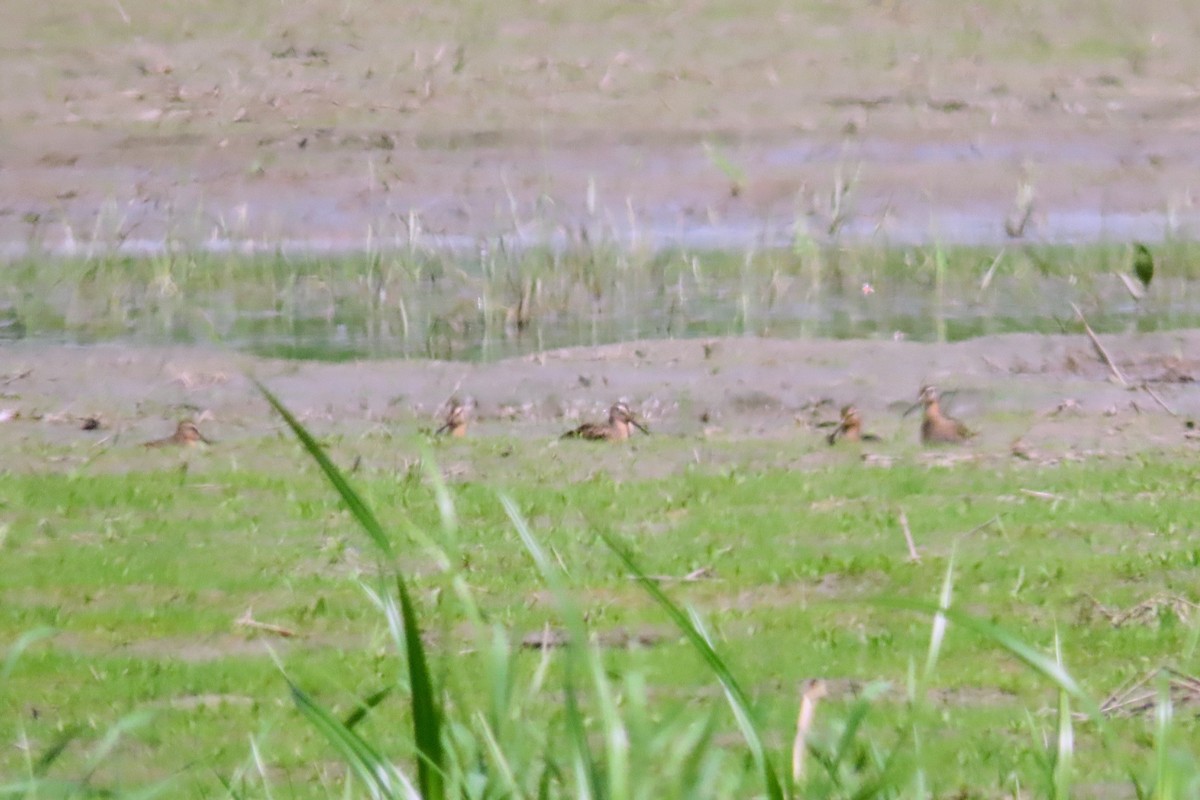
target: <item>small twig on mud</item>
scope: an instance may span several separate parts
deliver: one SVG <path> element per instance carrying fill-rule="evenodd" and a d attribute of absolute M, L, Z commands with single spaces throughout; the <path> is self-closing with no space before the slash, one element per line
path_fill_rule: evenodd
<path fill-rule="evenodd" d="M 1055 501 L 1063 500 L 1062 496 L 1048 492 L 1022 488 L 1020 490 L 1023 494 L 1040 499 Z"/>
<path fill-rule="evenodd" d="M 981 358 L 988 367 L 997 372 L 1003 373 L 1007 373 L 1010 371 L 990 357 L 985 355 Z"/>
<path fill-rule="evenodd" d="M 1156 401 L 1166 412 L 1173 416 L 1178 417 L 1178 414 L 1171 408 L 1164 401 L 1147 383 L 1143 382 L 1140 387 L 1150 395 L 1152 399 Z"/>
<path fill-rule="evenodd" d="M 899 521 L 906 543 L 909 553 L 909 561 L 915 563 L 920 563 L 920 557 L 915 545 L 914 541 L 906 514 L 903 509 L 900 509 L 898 516 Z"/>
<path fill-rule="evenodd" d="M 674 582 L 689 583 L 714 578 L 714 573 L 711 567 L 705 566 L 696 569 L 683 576 L 659 575 L 648 575 L 646 577 L 655 582 Z M 631 575 L 627 577 L 631 580 L 639 580 L 639 576 Z"/>
<path fill-rule="evenodd" d="M 6 376 L 3 381 L 0 381 L 0 386 L 6 386 L 14 382 L 25 378 L 32 374 L 33 370 L 31 367 L 21 372 L 13 375 Z"/>
<path fill-rule="evenodd" d="M 235 624 L 242 627 L 246 627 L 264 631 L 286 638 L 290 638 L 296 636 L 296 632 L 290 629 L 277 625 L 258 621 L 252 618 L 252 609 L 248 608 L 244 614 L 236 620 Z"/>
<path fill-rule="evenodd" d="M 1119 382 L 1123 386 L 1128 386 L 1129 384 L 1088 323 L 1081 310 L 1075 303 L 1069 303 L 1082 323 L 1094 349 L 1099 357 L 1108 367 L 1113 375 Z"/>

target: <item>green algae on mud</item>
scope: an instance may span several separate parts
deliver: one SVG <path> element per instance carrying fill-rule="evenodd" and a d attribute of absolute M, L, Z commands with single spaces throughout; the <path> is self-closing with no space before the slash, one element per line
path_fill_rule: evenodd
<path fill-rule="evenodd" d="M 655 712 L 670 717 L 703 709 L 714 691 L 710 675 L 674 636 L 662 637 L 664 619 L 595 538 L 596 524 L 628 541 L 643 568 L 706 618 L 720 650 L 751 692 L 775 749 L 791 740 L 798 685 L 807 678 L 826 678 L 834 693 L 818 717 L 818 735 L 837 736 L 836 721 L 855 706 L 860 688 L 879 679 L 899 687 L 928 644 L 928 620 L 888 602 L 931 601 L 952 554 L 956 565 L 955 606 L 995 621 L 1047 653 L 1060 637 L 1063 660 L 1092 696 L 1101 697 L 1158 661 L 1195 672 L 1195 621 L 1164 604 L 1155 617 L 1116 627 L 1102 614 L 1156 597 L 1191 597 L 1200 507 L 1193 453 L 1179 449 L 1049 466 L 987 460 L 935 466 L 900 448 L 890 468 L 863 465 L 855 451 L 817 471 L 762 469 L 748 446 L 714 467 L 693 464 L 693 445 L 685 440 L 654 442 L 657 457 L 674 456 L 676 467 L 658 479 L 629 479 L 621 465 L 639 454 L 625 447 L 600 463 L 589 446 L 559 447 L 557 459 L 592 474 L 572 484 L 537 452 L 482 439 L 440 447 L 425 463 L 516 459 L 495 482 L 451 482 L 462 574 L 486 618 L 516 639 L 560 622 L 494 491 L 501 486 L 566 570 L 566 579 L 596 632 L 658 630 L 657 644 L 605 652 L 610 671 L 642 673 Z M 59 633 L 30 647 L 4 682 L 4 738 L 43 752 L 68 730 L 75 744 L 53 766 L 53 777 L 77 778 L 88 750 L 116 720 L 149 708 L 155 716 L 106 759 L 96 785 L 130 788 L 172 775 L 190 795 L 212 790 L 248 759 L 251 735 L 275 779 L 299 797 L 328 795 L 341 773 L 322 739 L 296 720 L 268 643 L 288 675 L 340 715 L 395 678 L 385 625 L 356 583 L 376 574 L 366 543 L 311 464 L 295 469 L 295 444 L 269 438 L 228 451 L 157 454 L 152 472 L 0 475 L 6 565 L 0 581 L 0 630 L 6 642 L 47 624 Z M 1050 703 L 1046 685 L 970 633 L 951 626 L 933 681 L 934 712 L 923 721 L 921 757 L 935 793 L 963 786 L 1036 786 L 1042 738 L 1027 722 Z M 451 577 L 421 542 L 441 529 L 442 514 L 419 465 L 398 471 L 369 454 L 354 481 L 392 534 L 426 620 L 435 669 L 454 675 L 446 660 L 471 658 L 468 618 L 453 600 Z M 1101 783 L 1122 783 L 1148 763 L 1154 721 L 1137 717 L 1114 721 L 1119 749 L 1108 752 L 1089 726 L 1079 726 L 1075 757 L 1080 772 Z M 363 721 L 364 733 L 388 753 L 409 752 L 400 706 L 388 700 Z M 903 706 L 894 692 L 875 702 L 866 725 L 872 739 L 892 742 Z M 903 510 L 922 560 L 910 564 L 897 517 Z M 553 726 L 561 697 L 542 696 L 535 712 Z M 10 747 L 0 761 L 0 773 L 20 774 L 23 756 Z M 365 443 L 334 440 L 331 455 L 343 463 Z M 298 634 L 284 640 L 243 623 L 251 618 Z M 519 661 L 522 682 L 536 671 L 539 654 Z M 1182 740 L 1195 735 L 1195 719 L 1178 717 Z M 718 716 L 718 732 L 732 731 L 733 720 Z"/>
<path fill-rule="evenodd" d="M 1143 298 L 1132 296 L 1122 275 L 1132 272 L 1133 251 L 1126 245 L 1050 246 L 1012 248 L 823 246 L 800 239 L 792 249 L 743 252 L 631 252 L 601 243 L 478 254 L 417 250 L 325 258 L 286 255 L 174 254 L 142 259 L 117 255 L 73 260 L 31 256 L 5 266 L 10 279 L 0 302 L 0 338 L 73 343 L 117 342 L 145 344 L 219 342 L 259 355 L 303 359 L 342 360 L 393 356 L 487 361 L 551 348 L 643 339 L 754 335 L 836 338 L 908 338 L 920 341 L 957 341 L 989 334 L 1017 332 L 1060 332 L 1074 325 L 1069 303 L 1082 304 L 1095 330 L 1144 332 L 1200 326 L 1200 305 L 1193 243 L 1173 242 L 1157 246 L 1158 276 Z"/>

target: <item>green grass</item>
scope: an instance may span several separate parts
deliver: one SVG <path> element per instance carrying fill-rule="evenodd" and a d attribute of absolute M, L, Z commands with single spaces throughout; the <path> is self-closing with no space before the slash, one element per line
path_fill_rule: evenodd
<path fill-rule="evenodd" d="M 1094 613 L 1091 599 L 1122 608 L 1165 591 L 1191 598 L 1200 551 L 1194 520 L 1200 519 L 1200 471 L 1184 453 L 1159 453 L 1050 468 L 962 464 L 951 469 L 925 467 L 905 458 L 888 470 L 849 461 L 815 473 L 755 469 L 749 450 L 720 472 L 682 466 L 660 480 L 622 480 L 624 452 L 588 480 L 561 486 L 564 465 L 592 460 L 588 448 L 558 448 L 549 461 L 532 442 L 481 482 L 449 485 L 454 526 L 421 472 L 366 471 L 352 480 L 377 515 L 421 617 L 433 681 L 445 694 L 451 737 L 463 737 L 470 707 L 489 708 L 488 642 L 507 631 L 514 640 L 547 624 L 564 625 L 548 579 L 577 603 L 592 632 L 649 628 L 666 638 L 650 649 L 605 649 L 598 657 L 621 715 L 644 714 L 639 742 L 661 756 L 711 718 L 713 744 L 702 749 L 716 784 L 738 795 L 759 790 L 711 670 L 601 538 L 613 535 L 647 574 L 682 576 L 702 566 L 714 570 L 713 580 L 663 584 L 669 597 L 696 609 L 751 704 L 769 756 L 786 765 L 802 679 L 822 676 L 840 689 L 817 713 L 816 743 L 833 741 L 857 708 L 845 682 L 890 681 L 892 689 L 870 705 L 854 747 L 896 748 L 936 795 L 965 788 L 1028 789 L 1048 796 L 1043 735 L 1054 741 L 1055 687 L 987 638 L 952 623 L 929 684 L 931 701 L 912 710 L 903 700 L 911 664 L 925 663 L 930 616 L 905 606 L 933 607 L 953 553 L 954 608 L 997 625 L 1051 657 L 1059 635 L 1064 663 L 1086 694 L 1097 699 L 1159 662 L 1196 672 L 1196 625 L 1165 610 L 1153 623 L 1114 628 Z M 345 768 L 326 738 L 299 718 L 282 674 L 336 720 L 405 674 L 384 618 L 365 597 L 360 580 L 386 594 L 388 568 L 313 465 L 279 471 L 297 458 L 292 441 L 272 440 L 192 455 L 184 473 L 169 454 L 144 471 L 63 474 L 45 469 L 0 476 L 4 569 L 0 576 L 0 628 L 4 642 L 49 625 L 56 635 L 30 644 L 2 684 L 0 773 L 16 781 L 41 754 L 66 741 L 47 769 L 50 777 L 80 781 L 96 748 L 115 723 L 143 710 L 152 713 L 101 760 L 89 784 L 123 790 L 169 780 L 170 796 L 226 796 L 220 781 L 236 781 L 251 796 L 316 797 L 340 794 Z M 1075 724 L 1074 775 L 1092 785 L 1128 784 L 1130 768 L 1144 779 L 1152 768 L 1156 737 L 1153 719 L 1112 720 L 1105 738 L 1090 720 Z M 517 650 L 508 667 L 518 720 L 549 742 L 562 733 L 561 690 L 553 678 L 534 692 L 541 655 Z M 366 743 L 412 769 L 411 724 L 402 680 L 354 729 Z M 496 490 L 508 496 L 558 577 L 533 562 Z M 287 642 L 233 624 L 248 608 L 254 617 L 301 633 Z M 666 440 L 642 445 L 645 453 L 689 463 L 689 444 Z M 924 559 L 910 565 L 895 516 L 904 508 Z M 493 459 L 496 442 L 454 444 L 453 458 Z M 591 731 L 606 705 L 584 691 L 581 730 Z M 1176 742 L 1195 740 L 1198 723 L 1181 710 L 1171 727 Z M 1059 495 L 1054 504 L 1019 492 L 1024 487 Z M 334 461 L 351 461 L 344 443 L 332 442 Z M 251 764 L 252 743 L 263 759 L 265 780 Z M 585 688 L 595 685 L 583 660 L 576 671 Z M 559 652 L 551 657 L 552 676 L 572 656 Z"/>
<path fill-rule="evenodd" d="M 34 257 L 3 266 L 6 288 L 0 291 L 0 320 L 7 335 L 77 342 L 223 342 L 261 355 L 334 360 L 386 356 L 488 360 L 554 347 L 635 339 L 729 335 L 819 336 L 827 338 L 891 338 L 896 332 L 917 340 L 961 340 L 987 334 L 1076 330 L 1068 302 L 1081 304 L 1097 331 L 1173 329 L 1198 325 L 1196 245 L 1176 241 L 1154 246 L 1159 272 L 1146 297 L 1135 304 L 1116 273 L 1133 271 L 1129 246 L 997 248 L 895 248 L 820 246 L 802 239 L 793 248 L 746 253 L 692 252 L 631 253 L 602 238 L 561 250 L 495 251 L 485 256 L 416 250 L 333 258 L 196 254 L 139 259 L 110 256 L 67 261 Z"/>

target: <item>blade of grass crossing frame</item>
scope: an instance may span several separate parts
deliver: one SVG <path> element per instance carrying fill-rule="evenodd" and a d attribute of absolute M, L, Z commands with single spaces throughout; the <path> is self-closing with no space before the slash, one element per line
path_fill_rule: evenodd
<path fill-rule="evenodd" d="M 419 753 L 418 770 L 418 781 L 424 800 L 437 800 L 444 796 L 443 773 L 444 755 L 442 751 L 440 711 L 428 669 L 414 607 L 402 577 L 397 573 L 396 580 L 403 619 L 412 695 L 413 722 L 416 741 Z"/>
<path fill-rule="evenodd" d="M 299 710 L 314 726 L 323 737 L 341 753 L 345 762 L 375 800 L 385 800 L 402 797 L 418 798 L 410 782 L 391 764 L 384 759 L 364 740 L 318 705 L 301 689 L 289 681 L 289 686 L 293 700 Z"/>
<path fill-rule="evenodd" d="M 418 752 L 418 784 L 421 796 L 426 800 L 438 800 L 444 796 L 443 770 L 444 764 L 441 736 L 441 716 L 426 659 L 415 609 L 402 574 L 394 568 L 394 550 L 378 519 L 307 430 L 263 384 L 254 379 L 255 385 L 271 405 L 281 416 L 342 498 L 354 517 L 388 560 L 388 567 L 394 571 L 403 622 L 404 641 L 410 681 L 414 734 Z"/>
<path fill-rule="evenodd" d="M 49 627 L 40 627 L 28 631 L 19 636 L 9 649 L 3 666 L 0 670 L 0 680 L 8 679 L 23 653 L 33 644 L 42 639 L 47 638 L 56 634 L 56 629 Z"/>
<path fill-rule="evenodd" d="M 1008 652 L 1035 672 L 1041 675 L 1079 702 L 1084 712 L 1100 725 L 1101 731 L 1105 730 L 1105 721 L 1097 705 L 1083 690 L 1063 666 L 1035 649 L 1004 629 L 953 608 L 944 608 L 930 603 L 903 598 L 885 598 L 877 601 L 881 605 L 891 608 L 900 608 L 943 615 L 951 622 L 984 637 Z"/>
<path fill-rule="evenodd" d="M 353 729 L 362 719 L 391 693 L 394 687 L 388 686 L 360 700 L 357 706 L 343 721 L 343 725 L 349 729 Z"/>
<path fill-rule="evenodd" d="M 559 611 L 568 629 L 568 641 L 564 663 L 565 718 L 568 734 L 573 745 L 572 768 L 575 774 L 577 796 L 581 798 L 601 797 L 600 769 L 592 755 L 584 722 L 579 707 L 575 677 L 581 661 L 586 658 L 586 625 L 563 581 L 561 573 L 534 536 L 516 503 L 502 492 L 498 497 L 508 517 L 542 577 L 555 596 Z"/>
<path fill-rule="evenodd" d="M 1054 796 L 1060 800 L 1065 800 L 1071 796 L 1072 765 L 1074 752 L 1074 735 L 1069 696 L 1066 690 L 1060 687 L 1058 693 L 1057 741 L 1054 759 Z M 1055 664 L 1064 671 L 1060 635 L 1055 631 Z"/>
<path fill-rule="evenodd" d="M 278 412 L 295 435 L 311 458 L 315 461 L 346 504 L 352 514 L 364 530 L 385 555 L 390 559 L 395 553 L 377 518 L 358 494 L 349 484 L 341 472 L 330 460 L 320 445 L 304 427 L 276 397 L 259 381 L 252 379 L 258 389 L 273 408 Z"/>
<path fill-rule="evenodd" d="M 765 793 L 770 800 L 783 800 L 784 788 L 768 757 L 760 735 L 754 723 L 748 699 L 731 672 L 705 636 L 688 616 L 666 596 L 655 582 L 644 573 L 616 537 L 598 527 L 592 526 L 596 533 L 627 567 L 641 586 L 663 609 L 700 655 L 721 684 L 762 780 Z"/>

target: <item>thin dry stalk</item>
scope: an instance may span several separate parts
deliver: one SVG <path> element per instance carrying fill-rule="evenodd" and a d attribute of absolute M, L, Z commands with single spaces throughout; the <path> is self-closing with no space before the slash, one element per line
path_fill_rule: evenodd
<path fill-rule="evenodd" d="M 920 557 L 915 545 L 914 541 L 906 514 L 902 508 L 898 515 L 899 521 L 905 540 L 908 549 L 910 562 L 919 563 Z"/>
<path fill-rule="evenodd" d="M 3 380 L 0 380 L 0 386 L 6 386 L 14 382 L 25 378 L 31 375 L 33 372 L 33 368 L 28 368 L 23 371 L 11 375 L 5 376 Z"/>
<path fill-rule="evenodd" d="M 262 622 L 254 619 L 252 615 L 252 609 L 248 608 L 244 614 L 235 621 L 236 625 L 263 631 L 286 638 L 290 638 L 296 636 L 296 632 L 285 627 L 269 623 Z"/>
<path fill-rule="evenodd" d="M 1122 386 L 1128 386 L 1129 384 L 1115 363 L 1101 343 L 1084 316 L 1080 308 L 1075 304 L 1071 302 L 1071 306 L 1082 323 L 1094 349 L 1099 357 L 1108 367 L 1112 374 Z"/>
<path fill-rule="evenodd" d="M 1176 706 L 1200 704 L 1200 678 L 1186 674 L 1169 667 L 1157 667 L 1138 677 L 1128 681 L 1104 700 L 1100 707 L 1101 713 L 1107 716 L 1133 716 L 1153 711 L 1159 703 L 1159 690 L 1155 679 L 1162 675 L 1167 677 L 1167 692 L 1172 704 Z"/>
<path fill-rule="evenodd" d="M 808 682 L 803 692 L 797 722 L 797 729 L 793 744 L 792 757 L 792 773 L 794 782 L 799 783 L 803 778 L 805 770 L 805 759 L 809 734 L 811 730 L 819 700 L 829 694 L 827 685 L 824 680 L 816 679 Z"/>
<path fill-rule="evenodd" d="M 685 583 L 698 582 L 703 580 L 714 579 L 714 572 L 712 568 L 707 566 L 703 566 L 691 571 L 683 576 L 661 575 L 648 575 L 646 577 L 653 581 L 663 583 L 669 583 L 674 582 Z M 631 580 L 640 580 L 639 576 L 631 575 L 627 577 Z"/>
<path fill-rule="evenodd" d="M 1178 415 L 1147 383 L 1143 382 L 1140 388 L 1147 392 L 1156 403 L 1172 416 L 1178 417 Z"/>
<path fill-rule="evenodd" d="M 1115 627 L 1121 627 L 1130 623 L 1149 623 L 1157 621 L 1162 609 L 1170 609 L 1178 619 L 1186 623 L 1200 606 L 1178 595 L 1160 593 L 1144 600 L 1124 610 L 1111 609 L 1089 594 L 1083 596 L 1092 602 L 1097 612 L 1106 619 Z"/>

